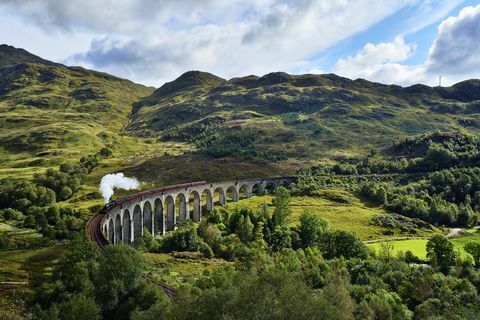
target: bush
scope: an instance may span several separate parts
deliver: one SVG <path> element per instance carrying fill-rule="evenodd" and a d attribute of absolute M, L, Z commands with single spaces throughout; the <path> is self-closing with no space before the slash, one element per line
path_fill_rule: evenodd
<path fill-rule="evenodd" d="M 11 240 L 8 235 L 4 233 L 0 233 L 0 250 L 6 250 L 11 249 L 15 247 L 14 243 Z"/>
<path fill-rule="evenodd" d="M 206 243 L 202 241 L 201 243 L 200 241 L 200 251 L 204 256 L 206 258 L 213 258 L 214 254 L 213 255 L 213 251 L 210 246 Z"/>
<path fill-rule="evenodd" d="M 15 209 L 9 208 L 7 208 L 5 209 L 0 210 L 0 218 L 3 217 L 3 220 L 13 220 L 18 221 L 22 219 L 23 217 L 23 213 Z"/>
<path fill-rule="evenodd" d="M 192 223 L 187 225 L 179 226 L 178 229 L 169 235 L 162 239 L 161 245 L 161 250 L 165 252 L 180 251 L 187 251 L 194 252 L 199 251 L 201 241 L 196 232 L 195 228 Z"/>

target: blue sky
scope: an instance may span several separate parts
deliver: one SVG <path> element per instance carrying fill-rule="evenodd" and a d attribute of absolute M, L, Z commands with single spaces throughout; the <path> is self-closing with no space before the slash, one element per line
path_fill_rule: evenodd
<path fill-rule="evenodd" d="M 188 70 L 203 70 L 228 78 L 252 74 L 261 75 L 274 71 L 283 71 L 291 73 L 333 73 L 352 78 L 364 78 L 374 81 L 404 85 L 419 83 L 435 85 L 441 73 L 446 85 L 470 78 L 480 78 L 480 1 L 460 0 L 267 0 L 158 0 L 70 0 L 3 0 L 0 4 L 0 42 L 23 48 L 44 58 L 70 65 L 78 65 L 107 72 L 145 84 L 158 86 L 177 77 Z"/>
<path fill-rule="evenodd" d="M 330 49 L 332 54 L 328 54 L 328 58 L 325 62 L 325 68 L 327 68 L 341 57 L 353 55 L 364 46 L 366 42 L 376 43 L 389 41 L 397 35 L 405 33 L 405 41 L 417 44 L 417 49 L 415 54 L 403 63 L 408 64 L 417 64 L 426 60 L 428 54 L 428 50 L 433 42 L 439 24 L 448 16 L 456 16 L 465 6 L 473 6 L 479 3 L 478 1 L 451 1 L 453 9 L 444 11 L 440 14 L 439 19 L 435 19 L 432 23 L 414 32 L 410 32 L 410 26 L 406 22 L 412 16 L 418 13 L 418 6 L 414 5 L 405 7 L 384 19 L 364 32 L 354 36 Z"/>

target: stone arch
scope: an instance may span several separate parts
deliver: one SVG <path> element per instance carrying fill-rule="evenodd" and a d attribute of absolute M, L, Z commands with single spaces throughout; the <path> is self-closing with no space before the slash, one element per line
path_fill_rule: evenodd
<path fill-rule="evenodd" d="M 282 187 L 289 188 L 290 186 L 290 185 L 289 181 L 285 180 L 281 180 L 277 182 L 276 185 L 277 189 L 278 187 Z"/>
<path fill-rule="evenodd" d="M 163 235 L 165 232 L 165 220 L 163 210 L 163 206 L 162 202 L 158 197 L 154 202 L 154 211 L 155 209 L 154 216 L 154 232 L 158 235 Z"/>
<path fill-rule="evenodd" d="M 218 196 L 218 202 L 221 206 L 222 205 L 226 203 L 226 198 L 224 189 L 222 187 L 218 187 L 214 189 L 213 195 L 213 199 L 216 200 Z"/>
<path fill-rule="evenodd" d="M 131 237 L 132 233 L 132 229 L 131 227 L 132 221 L 131 219 L 129 210 L 128 209 L 123 212 L 123 220 L 122 218 L 123 226 L 123 235 L 122 240 L 123 238 L 123 243 L 129 244 L 132 242 Z"/>
<path fill-rule="evenodd" d="M 200 195 L 198 191 L 195 190 L 189 193 L 189 199 L 188 203 L 193 205 L 191 212 L 189 207 L 190 214 L 190 218 L 194 221 L 197 222 L 201 220 L 201 200 Z"/>
<path fill-rule="evenodd" d="M 122 240 L 122 230 L 121 219 L 120 214 L 117 214 L 115 218 L 115 224 L 114 231 L 115 229 L 114 243 L 116 244 L 121 242 Z"/>
<path fill-rule="evenodd" d="M 176 210 L 178 214 L 178 221 L 184 221 L 189 218 L 188 214 L 187 203 L 185 195 L 186 194 L 180 193 L 178 194 L 177 195 L 175 201 Z"/>
<path fill-rule="evenodd" d="M 201 204 L 203 200 L 204 199 L 205 199 L 204 206 L 207 211 L 212 211 L 213 209 L 213 198 L 212 193 L 210 189 L 204 189 L 201 194 Z"/>
<path fill-rule="evenodd" d="M 154 223 L 152 207 L 150 202 L 149 201 L 145 201 L 143 208 L 143 227 L 146 228 L 153 236 L 154 228 Z"/>
<path fill-rule="evenodd" d="M 142 237 L 143 233 L 143 218 L 141 208 L 139 204 L 136 204 L 133 211 L 133 230 L 134 235 L 132 240 Z"/>
<path fill-rule="evenodd" d="M 228 199 L 232 201 L 233 202 L 237 202 L 239 199 L 239 195 L 235 186 L 231 185 L 233 186 L 229 186 L 226 191 L 226 199 Z"/>
<path fill-rule="evenodd" d="M 170 195 L 168 195 L 165 199 L 165 205 L 167 210 L 166 217 L 166 230 L 169 231 L 173 231 L 175 227 L 175 202 L 174 198 Z"/>
<path fill-rule="evenodd" d="M 264 191 L 263 185 L 260 183 L 255 183 L 252 187 L 252 195 L 259 196 L 263 195 Z"/>
<path fill-rule="evenodd" d="M 108 224 L 108 239 L 111 244 L 114 244 L 114 226 L 113 219 L 109 219 Z"/>
<path fill-rule="evenodd" d="M 265 189 L 265 193 L 268 194 L 275 194 L 276 190 L 276 186 L 274 182 L 267 182 L 264 189 Z"/>
<path fill-rule="evenodd" d="M 239 197 L 242 198 L 247 198 L 251 197 L 251 187 L 247 184 L 243 184 L 239 189 Z"/>

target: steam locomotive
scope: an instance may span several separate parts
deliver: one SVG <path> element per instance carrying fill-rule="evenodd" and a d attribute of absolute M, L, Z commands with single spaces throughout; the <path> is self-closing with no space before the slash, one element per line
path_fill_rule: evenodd
<path fill-rule="evenodd" d="M 154 194 L 160 194 L 172 190 L 181 189 L 185 189 L 198 186 L 206 185 L 208 183 L 205 181 L 196 182 L 174 185 L 150 190 L 141 192 L 128 196 L 113 200 L 109 202 L 104 206 L 100 212 L 101 214 L 105 214 L 114 208 L 121 205 L 125 203 L 131 202 L 133 200 L 137 199 L 147 197 Z"/>

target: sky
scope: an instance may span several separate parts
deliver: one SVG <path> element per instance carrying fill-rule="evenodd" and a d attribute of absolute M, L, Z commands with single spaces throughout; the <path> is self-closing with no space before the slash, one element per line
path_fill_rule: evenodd
<path fill-rule="evenodd" d="M 437 86 L 441 75 L 443 85 L 450 85 L 470 78 L 480 78 L 480 1 L 458 0 L 214 0 L 0 0 L 0 42 L 18 47 L 52 61 L 103 71 L 137 82 L 158 87 L 190 70 L 206 71 L 227 79 L 254 74 L 260 76 L 270 72 L 281 71 L 293 74 L 314 73 L 333 73 L 353 79 L 361 78 L 382 83 L 407 86 L 418 83 Z"/>

